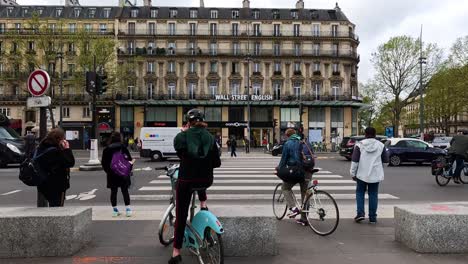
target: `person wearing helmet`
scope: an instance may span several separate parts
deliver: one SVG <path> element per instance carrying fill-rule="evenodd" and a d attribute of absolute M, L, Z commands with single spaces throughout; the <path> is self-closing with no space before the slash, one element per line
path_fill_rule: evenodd
<path fill-rule="evenodd" d="M 448 149 L 448 153 L 450 156 L 450 158 L 454 160 L 453 169 L 454 167 L 453 177 L 455 184 L 461 184 L 460 179 L 462 171 L 464 167 L 464 161 L 468 159 L 468 130 L 459 130 L 457 136 L 453 137 L 450 143 L 450 148 Z"/>
<path fill-rule="evenodd" d="M 181 263 L 182 259 L 180 255 L 180 250 L 182 247 L 187 218 L 193 189 L 207 188 L 211 186 L 213 181 L 213 169 L 221 166 L 221 162 L 218 148 L 214 137 L 207 130 L 207 125 L 204 121 L 204 113 L 198 109 L 193 109 L 187 112 L 186 119 L 187 123 L 186 128 L 175 137 L 174 142 L 174 147 L 180 160 L 179 175 L 176 190 L 176 219 L 174 233 L 174 240 L 172 257 L 168 264 Z M 199 196 L 201 210 L 208 210 L 206 202 L 207 200 L 206 190 L 197 191 Z"/>

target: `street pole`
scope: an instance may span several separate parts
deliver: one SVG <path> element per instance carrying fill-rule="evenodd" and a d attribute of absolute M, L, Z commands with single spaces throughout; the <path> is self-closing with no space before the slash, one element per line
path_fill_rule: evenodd
<path fill-rule="evenodd" d="M 420 56 L 419 60 L 420 66 L 420 86 L 419 91 L 420 89 L 419 97 L 420 95 L 420 134 L 421 140 L 424 140 L 424 106 L 423 79 L 423 65 L 425 62 L 425 58 L 423 57 L 423 53 L 422 48 L 423 50 L 422 35 L 422 31 L 423 27 L 421 24 L 420 43 Z"/>
<path fill-rule="evenodd" d="M 93 134 L 95 139 L 98 140 L 98 129 L 97 110 L 96 104 L 97 98 L 97 93 L 96 89 L 98 88 L 95 88 L 93 92 L 92 104 L 93 110 L 93 130 L 94 134 Z M 96 58 L 95 54 L 93 58 L 94 62 L 94 72 L 96 72 Z"/>
<path fill-rule="evenodd" d="M 63 130 L 63 54 L 61 50 L 57 55 L 57 56 L 60 60 L 60 80 L 59 84 L 60 88 L 60 98 L 59 102 L 60 106 L 59 105 L 60 111 L 60 116 L 59 114 L 60 120 L 59 125 Z"/>
<path fill-rule="evenodd" d="M 252 145 L 251 128 L 251 124 L 250 119 L 251 119 L 250 90 L 250 39 L 250 23 L 248 23 L 247 26 L 247 39 L 248 37 L 247 46 L 247 75 L 246 79 L 247 87 L 247 100 L 248 116 L 247 125 L 249 152 Z"/>
<path fill-rule="evenodd" d="M 47 133 L 47 108 L 45 107 L 40 107 L 40 117 L 39 124 L 40 122 L 39 133 L 39 137 L 40 141 L 46 137 Z M 37 190 L 37 207 L 48 207 L 48 203 L 46 199 L 42 193 Z"/>

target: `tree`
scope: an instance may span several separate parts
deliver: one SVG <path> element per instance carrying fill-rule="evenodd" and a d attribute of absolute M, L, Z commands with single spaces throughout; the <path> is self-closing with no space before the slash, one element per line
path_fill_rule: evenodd
<path fill-rule="evenodd" d="M 385 128 L 389 126 L 393 126 L 392 119 L 393 121 L 392 117 L 394 114 L 392 111 L 393 106 L 392 102 L 389 102 L 384 105 L 381 108 L 376 117 L 372 122 L 372 126 L 376 129 L 377 134 L 382 135 L 386 134 L 385 133 Z"/>
<path fill-rule="evenodd" d="M 451 49 L 451 54 L 449 58 L 450 64 L 456 67 L 460 67 L 463 66 L 468 65 L 468 34 L 467 36 L 458 38 L 452 46 Z"/>
<path fill-rule="evenodd" d="M 419 39 L 415 39 L 409 36 L 393 37 L 387 42 L 379 46 L 376 52 L 372 54 L 372 62 L 376 70 L 376 80 L 378 87 L 378 91 L 391 105 L 392 118 L 395 131 L 395 137 L 399 135 L 400 120 L 402 114 L 403 108 L 414 101 L 420 93 L 419 87 L 420 71 L 419 73 L 420 44 Z M 425 87 L 432 76 L 439 70 L 442 65 L 442 50 L 438 48 L 436 44 L 423 44 L 422 55 L 426 59 L 426 63 L 423 69 L 423 88 Z"/>
<path fill-rule="evenodd" d="M 361 93 L 363 96 L 363 103 L 367 105 L 359 110 L 359 114 L 358 125 L 361 130 L 365 129 L 367 127 L 371 126 L 374 121 L 378 116 L 382 103 L 377 99 L 379 98 L 378 94 L 378 90 L 375 81 L 371 79 L 368 83 L 359 85 Z"/>

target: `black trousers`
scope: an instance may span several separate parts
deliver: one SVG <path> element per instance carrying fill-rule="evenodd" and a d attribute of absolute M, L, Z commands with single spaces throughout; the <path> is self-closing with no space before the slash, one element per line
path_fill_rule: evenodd
<path fill-rule="evenodd" d="M 64 206 L 65 196 L 65 191 L 57 191 L 45 190 L 41 188 L 38 188 L 38 191 L 42 193 L 47 200 L 49 204 L 49 207 L 62 207 Z"/>
<path fill-rule="evenodd" d="M 111 196 L 110 196 L 112 207 L 116 207 L 117 205 L 117 199 L 118 187 L 112 187 L 111 190 Z M 130 204 L 130 198 L 128 190 L 128 187 L 122 187 L 120 188 L 124 199 L 125 206 L 131 205 Z"/>
<path fill-rule="evenodd" d="M 207 188 L 212 185 L 212 181 L 202 182 L 193 182 L 183 181 L 179 180 L 177 184 L 176 197 L 176 218 L 174 236 L 174 248 L 181 249 L 183 244 L 184 234 L 185 229 L 188 216 L 192 193 L 192 189 L 197 188 Z M 207 199 L 206 190 L 198 191 L 198 196 L 200 201 L 206 201 Z"/>

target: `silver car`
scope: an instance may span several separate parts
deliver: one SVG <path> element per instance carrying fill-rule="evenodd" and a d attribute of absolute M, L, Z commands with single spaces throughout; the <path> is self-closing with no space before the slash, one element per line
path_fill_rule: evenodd
<path fill-rule="evenodd" d="M 450 147 L 450 143 L 452 139 L 452 137 L 435 137 L 432 143 L 433 146 L 438 148 L 445 149 L 449 148 Z"/>

